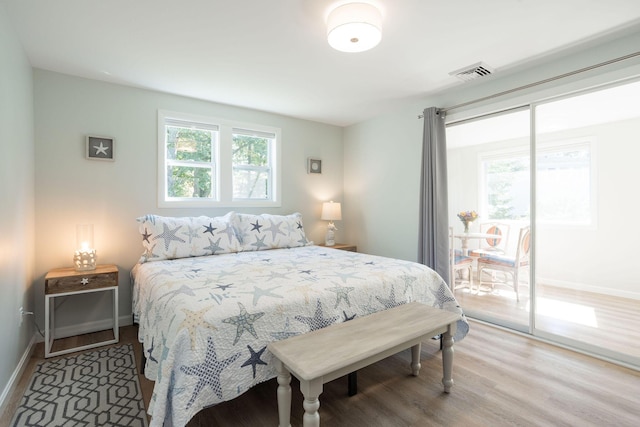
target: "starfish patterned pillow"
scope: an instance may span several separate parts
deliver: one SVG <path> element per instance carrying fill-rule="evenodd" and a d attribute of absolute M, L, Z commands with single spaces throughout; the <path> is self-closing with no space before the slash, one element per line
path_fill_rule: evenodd
<path fill-rule="evenodd" d="M 137 218 L 144 251 L 140 259 L 140 263 L 153 261 L 239 252 L 241 247 L 233 226 L 233 220 L 235 213 L 231 212 L 223 217 L 216 217 L 212 218 L 204 216 L 194 217 L 166 217 L 155 215 L 147 215 Z"/>
<path fill-rule="evenodd" d="M 272 215 L 268 214 L 256 215 L 237 213 L 235 216 L 235 224 L 236 232 L 241 244 L 243 251 L 253 251 L 284 248 L 290 248 L 304 246 L 313 245 L 313 242 L 308 240 L 305 233 L 301 213 L 295 213 L 288 215 Z"/>

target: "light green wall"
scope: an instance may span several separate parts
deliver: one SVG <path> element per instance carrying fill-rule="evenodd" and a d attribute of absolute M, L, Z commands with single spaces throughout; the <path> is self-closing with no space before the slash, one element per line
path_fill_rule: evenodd
<path fill-rule="evenodd" d="M 4 6 L 0 3 L 0 281 L 0 355 L 0 405 L 4 402 L 21 359 L 27 352 L 34 330 L 31 319 L 27 318 L 20 326 L 19 307 L 29 311 L 34 309 L 32 288 L 33 270 L 34 166 L 33 103 L 32 70 L 7 17 Z"/>
<path fill-rule="evenodd" d="M 282 208 L 233 209 L 240 212 L 290 213 L 298 211 L 302 214 L 309 237 L 316 242 L 323 242 L 326 224 L 319 220 L 322 201 L 331 200 L 342 201 L 343 161 L 342 128 L 251 110 L 222 105 L 156 92 L 73 77 L 42 70 L 34 70 L 36 162 L 36 230 L 37 240 L 35 266 L 37 295 L 43 295 L 44 276 L 50 268 L 70 266 L 74 249 L 76 224 L 89 222 L 93 224 L 99 263 L 114 263 L 120 268 L 120 286 L 119 305 L 122 321 L 130 323 L 131 303 L 130 270 L 142 253 L 141 239 L 137 233 L 137 217 L 151 213 L 168 216 L 222 215 L 232 209 L 161 209 L 157 207 L 157 110 L 161 109 L 229 119 L 278 127 L 282 129 Z M 71 299 L 61 305 L 57 312 L 62 334 L 76 334 L 74 326 L 79 324 L 92 325 L 99 329 L 109 317 L 111 296 L 106 292 L 81 298 Z M 115 137 L 115 162 L 105 162 L 85 159 L 84 145 L 86 134 Z M 323 174 L 306 174 L 307 157 L 317 157 L 323 160 Z M 38 319 L 43 323 L 44 298 L 36 297 Z M 104 299 L 103 310 L 87 309 L 98 298 Z"/>

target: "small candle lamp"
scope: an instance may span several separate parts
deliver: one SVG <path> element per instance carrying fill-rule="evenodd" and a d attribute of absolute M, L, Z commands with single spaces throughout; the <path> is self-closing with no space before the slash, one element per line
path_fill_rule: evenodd
<path fill-rule="evenodd" d="M 76 271 L 82 271 L 95 270 L 97 258 L 93 240 L 93 224 L 80 224 L 76 226 L 76 250 L 74 256 L 74 265 Z"/>

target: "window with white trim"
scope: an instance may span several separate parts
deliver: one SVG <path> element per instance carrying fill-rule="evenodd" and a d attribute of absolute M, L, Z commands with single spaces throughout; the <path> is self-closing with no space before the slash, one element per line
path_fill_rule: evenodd
<path fill-rule="evenodd" d="M 594 166 L 593 151 L 594 142 L 590 137 L 577 141 L 557 141 L 538 144 L 536 160 L 536 201 L 538 222 L 551 224 L 593 225 L 596 217 Z M 480 168 L 482 187 L 482 200 L 489 220 L 517 220 L 529 218 L 529 190 L 530 168 L 528 151 L 502 153 L 498 152 L 480 154 Z"/>
<path fill-rule="evenodd" d="M 537 222 L 551 224 L 594 225 L 597 211 L 595 184 L 595 144 L 592 139 L 587 138 L 581 141 L 564 141 L 552 143 L 538 144 L 536 161 L 537 209 Z"/>
<path fill-rule="evenodd" d="M 262 125 L 235 122 L 227 120 L 163 111 L 158 112 L 158 129 L 159 207 L 193 207 L 280 206 L 279 159 L 280 129 Z"/>

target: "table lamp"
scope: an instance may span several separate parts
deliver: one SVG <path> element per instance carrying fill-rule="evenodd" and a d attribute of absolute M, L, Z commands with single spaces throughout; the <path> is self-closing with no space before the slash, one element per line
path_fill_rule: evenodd
<path fill-rule="evenodd" d="M 335 220 L 341 220 L 341 204 L 331 201 L 323 203 L 321 218 L 323 220 L 328 220 L 329 222 L 326 236 L 325 241 L 326 246 L 335 246 L 335 230 L 337 230 L 333 222 Z"/>

